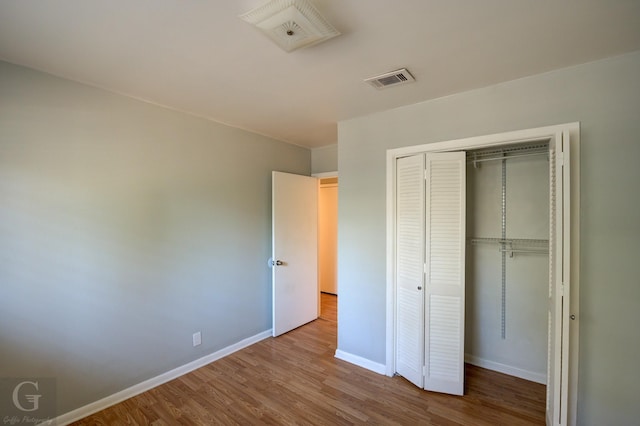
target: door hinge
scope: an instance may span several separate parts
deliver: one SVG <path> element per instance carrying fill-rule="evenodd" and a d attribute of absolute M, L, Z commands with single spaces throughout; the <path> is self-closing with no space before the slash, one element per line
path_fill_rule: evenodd
<path fill-rule="evenodd" d="M 423 273 L 427 274 L 425 273 L 429 272 L 427 270 L 427 265 L 425 262 L 423 265 Z"/>
<path fill-rule="evenodd" d="M 422 375 L 425 376 L 427 375 L 427 368 L 425 364 L 423 367 L 422 365 Z"/>
<path fill-rule="evenodd" d="M 427 169 L 424 169 L 424 180 L 427 180 Z"/>
<path fill-rule="evenodd" d="M 564 153 L 562 152 L 558 152 L 556 156 L 557 162 L 559 166 L 564 166 Z"/>

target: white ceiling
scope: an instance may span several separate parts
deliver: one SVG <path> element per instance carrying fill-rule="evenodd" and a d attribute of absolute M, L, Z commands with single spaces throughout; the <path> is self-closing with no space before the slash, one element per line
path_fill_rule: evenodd
<path fill-rule="evenodd" d="M 262 4 L 265 0 L 0 0 L 0 59 L 145 100 L 311 148 L 337 142 L 337 121 L 640 49 L 640 0 L 312 0 L 316 8 L 343 34 L 315 47 L 288 53 L 236 16 Z M 418 82 L 379 91 L 362 82 L 364 78 L 405 67 L 409 69 Z"/>

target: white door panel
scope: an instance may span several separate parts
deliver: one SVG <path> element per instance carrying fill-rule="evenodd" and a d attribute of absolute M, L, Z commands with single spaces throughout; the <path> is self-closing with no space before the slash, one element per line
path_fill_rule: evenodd
<path fill-rule="evenodd" d="M 272 232 L 273 238 L 272 257 L 274 265 L 272 270 L 273 294 L 273 336 L 278 336 L 318 318 L 318 282 L 317 261 L 318 183 L 316 178 L 273 171 L 272 176 Z"/>
<path fill-rule="evenodd" d="M 415 156 L 398 159 L 397 166 L 396 216 L 397 251 L 396 255 L 397 275 L 397 301 L 396 372 L 418 386 L 423 388 L 424 342 L 424 217 L 424 155 Z"/>
<path fill-rule="evenodd" d="M 426 256 L 425 351 L 425 389 L 435 391 L 460 395 L 464 394 L 464 364 L 465 256 L 466 168 L 464 151 L 450 153 L 431 153 L 426 155 L 426 226 L 425 230 Z"/>
<path fill-rule="evenodd" d="M 570 269 L 570 155 L 570 145 L 569 132 L 565 130 L 556 134 L 554 146 L 552 148 L 551 158 L 555 159 L 556 165 L 550 175 L 551 195 L 550 254 L 549 333 L 547 400 L 547 424 L 557 426 L 565 426 L 568 422 L 568 393 L 569 383 L 570 301 L 571 290 Z"/>
<path fill-rule="evenodd" d="M 462 395 L 464 388 L 464 265 L 465 243 L 465 153 L 439 153 L 413 156 L 398 159 L 396 165 L 396 235 L 397 241 L 396 270 L 396 372 L 418 386 L 429 390 Z"/>

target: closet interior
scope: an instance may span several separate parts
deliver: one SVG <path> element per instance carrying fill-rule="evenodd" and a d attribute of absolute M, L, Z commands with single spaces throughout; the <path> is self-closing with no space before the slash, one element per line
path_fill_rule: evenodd
<path fill-rule="evenodd" d="M 470 151 L 466 151 L 466 211 L 465 302 L 465 362 L 540 383 L 546 384 L 548 349 L 549 256 L 550 192 L 549 146 L 546 141 Z"/>

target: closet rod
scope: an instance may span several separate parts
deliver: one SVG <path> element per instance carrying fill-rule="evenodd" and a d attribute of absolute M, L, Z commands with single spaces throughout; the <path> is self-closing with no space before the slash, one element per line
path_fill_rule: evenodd
<path fill-rule="evenodd" d="M 547 250 L 539 250 L 521 249 L 505 248 L 501 248 L 500 247 L 499 252 L 504 253 L 509 253 L 510 257 L 513 257 L 514 252 L 515 253 L 521 253 L 540 254 L 547 254 L 550 252 Z"/>
<path fill-rule="evenodd" d="M 483 243 L 509 244 L 526 245 L 548 245 L 549 240 L 543 239 L 518 239 L 486 238 L 480 238 L 482 237 L 474 238 L 467 238 L 472 244 Z"/>

